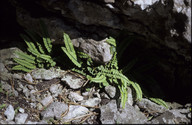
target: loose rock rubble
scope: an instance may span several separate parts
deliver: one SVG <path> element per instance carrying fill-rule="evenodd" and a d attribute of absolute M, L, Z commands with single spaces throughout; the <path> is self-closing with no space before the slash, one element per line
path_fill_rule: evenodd
<path fill-rule="evenodd" d="M 66 71 L 59 69 L 53 68 L 48 70 L 44 69 L 37 69 L 31 72 L 26 74 L 18 73 L 10 73 L 8 70 L 1 75 L 0 94 L 0 124 L 59 124 L 70 123 L 77 124 L 81 123 L 86 124 L 145 124 L 169 124 L 167 123 L 176 124 L 183 123 L 190 124 L 191 114 L 190 110 L 191 104 L 188 104 L 184 106 L 176 103 L 170 104 L 170 110 L 156 104 L 145 98 L 140 101 L 135 101 L 132 95 L 131 88 L 128 88 L 128 100 L 123 110 L 118 96 L 116 99 L 117 92 L 115 86 L 109 86 L 102 89 L 96 86 L 89 85 L 82 87 L 86 81 L 85 78 L 70 71 Z M 5 71 L 6 67 L 2 66 L 7 64 L 1 62 L 1 71 Z M 86 87 L 89 87 L 89 90 L 86 90 Z M 10 76 L 6 79 L 5 76 Z"/>

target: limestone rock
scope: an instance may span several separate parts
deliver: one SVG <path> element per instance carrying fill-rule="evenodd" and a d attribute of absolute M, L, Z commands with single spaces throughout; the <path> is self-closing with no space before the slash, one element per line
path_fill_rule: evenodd
<path fill-rule="evenodd" d="M 84 84 L 84 80 L 83 80 L 80 78 L 78 78 L 71 74 L 65 74 L 67 75 L 63 76 L 64 77 L 60 80 L 66 83 L 70 88 L 74 89 L 78 89 Z"/>
<path fill-rule="evenodd" d="M 4 114 L 7 118 L 7 121 L 10 121 L 14 119 L 15 113 L 14 109 L 12 105 L 9 105 L 6 109 L 4 113 Z"/>
<path fill-rule="evenodd" d="M 115 120 L 117 116 L 117 105 L 115 100 L 111 100 L 108 104 L 104 105 L 100 108 L 101 112 L 100 120 L 102 124 L 115 124 L 116 123 Z"/>
<path fill-rule="evenodd" d="M 158 113 L 162 113 L 166 111 L 167 109 L 166 108 L 151 101 L 147 99 L 143 98 L 141 101 L 137 101 L 137 103 L 138 107 L 139 107 L 146 110 L 150 113 L 154 113 L 152 112 L 157 113 L 156 116 Z"/>
<path fill-rule="evenodd" d="M 63 122 L 76 117 L 83 115 L 87 113 L 88 113 L 89 110 L 85 107 L 77 105 L 70 105 L 69 108 L 69 113 L 68 111 L 67 115 L 65 115 L 62 119 Z"/>
<path fill-rule="evenodd" d="M 67 104 L 60 102 L 54 102 L 52 103 L 47 107 L 45 111 L 41 112 L 42 119 L 48 119 L 56 117 L 54 118 L 58 119 L 61 119 L 61 114 L 65 112 L 68 108 Z"/>
<path fill-rule="evenodd" d="M 16 115 L 15 120 L 16 124 L 24 124 L 28 116 L 28 114 L 26 113 L 20 113 Z"/>

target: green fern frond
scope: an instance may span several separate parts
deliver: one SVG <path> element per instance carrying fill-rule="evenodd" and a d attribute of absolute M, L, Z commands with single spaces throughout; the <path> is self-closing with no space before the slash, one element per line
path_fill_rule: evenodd
<path fill-rule="evenodd" d="M 136 92 L 136 100 L 139 100 L 139 102 L 142 98 L 142 94 L 143 96 L 142 91 L 140 87 L 139 84 L 135 83 L 131 81 L 128 82 L 132 85 Z"/>
<path fill-rule="evenodd" d="M 25 53 L 21 52 L 16 52 L 14 53 L 20 57 L 18 58 L 14 58 L 14 61 L 18 63 L 19 65 L 13 67 L 12 69 L 15 70 L 21 70 L 27 72 L 31 70 L 36 68 L 36 66 L 40 68 L 45 68 L 51 67 L 56 65 L 56 62 L 51 58 L 50 53 L 52 49 L 51 41 L 48 34 L 47 30 L 44 23 L 41 20 L 41 26 L 43 38 L 42 40 L 35 32 L 28 30 L 26 30 L 26 33 L 29 35 L 22 34 L 20 35 L 24 40 L 28 47 L 27 50 L 33 55 L 29 55 Z M 46 48 L 49 54 L 50 55 L 45 54 L 45 52 Z M 44 44 L 44 46 L 41 45 Z"/>
<path fill-rule="evenodd" d="M 51 43 L 50 45 L 51 41 L 50 38 L 47 38 L 43 37 L 43 42 L 45 46 L 46 50 L 47 48 L 48 53 L 51 53 L 52 47 Z"/>
<path fill-rule="evenodd" d="M 35 64 L 35 57 L 34 57 L 23 52 L 16 51 L 15 54 L 19 56 L 19 58 L 23 59 L 30 63 Z"/>
<path fill-rule="evenodd" d="M 24 40 L 26 43 L 28 47 L 28 51 L 32 53 L 32 54 L 36 56 L 40 55 L 40 54 L 34 44 L 30 39 L 29 37 L 23 34 L 21 34 L 21 36 Z"/>
<path fill-rule="evenodd" d="M 158 104 L 163 106 L 168 109 L 168 107 L 166 103 L 166 102 L 159 98 L 149 98 L 150 100 Z"/>
<path fill-rule="evenodd" d="M 71 69 L 71 70 L 80 74 L 84 76 L 88 75 L 83 71 L 86 70 L 82 68 L 81 70 L 75 68 Z"/>
<path fill-rule="evenodd" d="M 74 53 L 74 58 L 77 59 L 76 53 L 74 49 L 73 45 L 70 38 L 69 38 L 68 34 L 64 33 L 64 37 L 63 35 L 64 39 L 65 46 L 67 51 L 70 52 Z"/>
<path fill-rule="evenodd" d="M 127 88 L 123 86 L 119 85 L 118 84 L 119 91 L 120 89 L 121 97 L 121 103 L 123 108 L 125 108 L 125 106 L 127 99 Z"/>
<path fill-rule="evenodd" d="M 43 40 L 46 50 L 47 48 L 48 53 L 50 53 L 52 49 L 52 44 L 50 43 L 52 43 L 48 33 L 48 31 L 45 24 L 41 19 L 40 22 L 41 26 L 40 24 L 42 30 Z"/>
<path fill-rule="evenodd" d="M 30 69 L 35 69 L 37 67 L 35 65 L 30 63 L 25 60 L 20 59 L 18 58 L 14 58 L 14 61 L 21 65 L 22 65 Z"/>
<path fill-rule="evenodd" d="M 112 37 L 108 37 L 110 38 L 106 40 L 107 43 L 114 46 L 115 48 L 116 46 L 116 40 Z"/>
<path fill-rule="evenodd" d="M 87 79 L 88 79 L 92 82 L 98 83 L 102 83 L 102 82 L 106 81 L 106 77 L 103 75 L 98 75 L 94 78 L 88 75 L 87 74 Z"/>
<path fill-rule="evenodd" d="M 62 49 L 65 53 L 76 66 L 80 68 L 81 66 L 81 64 L 76 60 L 78 59 L 74 57 L 77 57 L 75 56 L 76 54 L 69 51 L 66 51 L 68 50 L 64 47 L 61 47 Z"/>
<path fill-rule="evenodd" d="M 117 54 L 118 53 L 114 52 L 113 57 L 109 63 L 108 62 L 107 67 L 111 68 L 112 69 L 117 69 L 118 71 L 118 65 L 117 56 L 116 58 Z"/>
<path fill-rule="evenodd" d="M 65 32 L 64 34 L 63 38 L 64 36 L 64 41 L 65 47 L 61 47 L 61 48 L 70 59 L 74 64 L 80 68 L 81 66 L 82 65 L 78 62 L 76 52 L 71 41 L 69 37 Z"/>
<path fill-rule="evenodd" d="M 26 72 L 30 72 L 31 70 L 21 65 L 17 65 L 13 67 L 12 66 L 12 70 L 20 70 Z"/>
<path fill-rule="evenodd" d="M 42 46 L 39 41 L 40 41 L 38 38 L 38 37 L 34 32 L 27 30 L 24 31 L 31 37 L 33 41 L 35 41 L 41 54 L 45 54 L 45 52 Z"/>
<path fill-rule="evenodd" d="M 90 56 L 87 54 L 83 52 L 77 51 L 77 54 L 79 58 L 88 59 Z"/>

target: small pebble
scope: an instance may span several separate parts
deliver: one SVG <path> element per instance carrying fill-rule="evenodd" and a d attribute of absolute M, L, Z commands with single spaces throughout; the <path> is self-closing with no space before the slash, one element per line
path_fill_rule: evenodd
<path fill-rule="evenodd" d="M 18 93 L 15 89 L 13 92 L 13 93 L 15 97 L 18 97 L 19 94 Z"/>
<path fill-rule="evenodd" d="M 34 90 L 34 87 L 31 85 L 26 86 L 29 88 L 27 89 Z"/>
<path fill-rule="evenodd" d="M 56 93 L 58 89 L 59 85 L 60 84 L 54 84 L 52 85 L 51 85 L 50 89 L 49 89 L 52 94 Z"/>
<path fill-rule="evenodd" d="M 44 109 L 43 108 L 42 104 L 40 103 L 37 104 L 37 109 L 40 110 Z"/>
<path fill-rule="evenodd" d="M 29 82 L 32 83 L 33 83 L 33 79 L 31 75 L 28 73 L 25 75 L 24 74 L 24 79 Z"/>
<path fill-rule="evenodd" d="M 23 108 L 19 108 L 19 112 L 22 113 L 24 113 L 24 109 Z"/>
<path fill-rule="evenodd" d="M 52 103 L 50 102 L 54 99 L 53 98 L 52 96 L 47 96 L 49 97 L 45 97 L 42 101 L 41 99 L 41 103 L 44 105 L 42 106 L 46 106 L 50 103 Z"/>
<path fill-rule="evenodd" d="M 15 118 L 16 125 L 17 124 L 24 124 L 28 116 L 28 114 L 26 113 L 18 113 Z"/>
<path fill-rule="evenodd" d="M 9 105 L 6 109 L 4 113 L 4 114 L 7 118 L 7 121 L 13 120 L 14 118 L 15 113 L 14 109 L 12 105 Z"/>
<path fill-rule="evenodd" d="M 74 92 L 71 91 L 69 95 L 69 98 L 73 99 L 71 100 L 74 101 L 82 101 L 83 100 L 83 96 L 79 95 L 78 93 Z"/>

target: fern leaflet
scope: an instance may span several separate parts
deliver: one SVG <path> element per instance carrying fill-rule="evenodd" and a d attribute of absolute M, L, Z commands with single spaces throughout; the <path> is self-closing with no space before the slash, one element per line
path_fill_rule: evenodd
<path fill-rule="evenodd" d="M 30 72 L 31 70 L 24 67 L 25 66 L 19 65 L 15 65 L 17 66 L 12 67 L 12 70 L 20 70 L 26 72 Z"/>
<path fill-rule="evenodd" d="M 158 104 L 163 106 L 168 109 L 168 107 L 166 103 L 166 102 L 161 99 L 157 98 L 149 98 L 150 100 Z"/>

